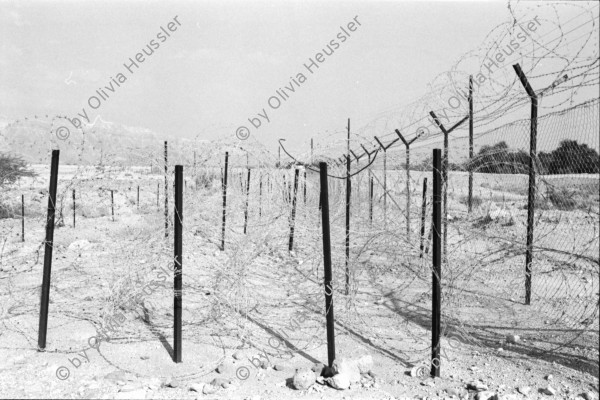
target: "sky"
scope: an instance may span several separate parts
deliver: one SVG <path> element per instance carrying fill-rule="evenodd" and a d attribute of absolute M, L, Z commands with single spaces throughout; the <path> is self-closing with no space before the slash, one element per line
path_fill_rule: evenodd
<path fill-rule="evenodd" d="M 93 121 L 97 118 L 130 126 L 140 126 L 162 134 L 210 140 L 235 136 L 237 127 L 245 126 L 252 137 L 275 151 L 280 137 L 293 149 L 307 150 L 311 137 L 328 132 L 344 132 L 349 117 L 352 127 L 360 127 L 382 112 L 407 104 L 425 94 L 429 82 L 456 62 L 461 55 L 479 46 L 493 27 L 510 19 L 506 1 L 451 2 L 301 1 L 36 1 L 0 2 L 0 116 L 14 119 L 35 115 L 65 115 Z M 310 63 L 333 40 L 339 45 L 309 72 L 305 65 Z M 131 61 L 143 48 L 152 53 L 134 66 Z"/>

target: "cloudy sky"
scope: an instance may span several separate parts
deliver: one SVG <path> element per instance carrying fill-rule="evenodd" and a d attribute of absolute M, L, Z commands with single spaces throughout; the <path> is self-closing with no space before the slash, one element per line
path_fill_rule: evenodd
<path fill-rule="evenodd" d="M 83 115 L 93 121 L 99 114 L 102 119 L 127 125 L 145 127 L 157 132 L 192 137 L 199 134 L 206 139 L 234 136 L 237 126 L 247 126 L 252 136 L 275 150 L 277 138 L 285 138 L 294 146 L 307 147 L 311 136 L 325 132 L 343 131 L 348 117 L 357 128 L 382 112 L 411 102 L 424 94 L 430 81 L 451 66 L 461 55 L 478 46 L 493 27 L 510 19 L 506 1 L 459 2 L 225 1 L 101 1 L 26 1 L 22 2 L 0 2 L 0 115 L 14 119 L 36 114 Z M 311 72 L 302 64 L 309 64 L 334 39 L 338 47 Z M 155 50 L 129 72 L 125 66 L 148 46 Z M 269 107 L 270 96 L 286 97 L 277 108 Z M 254 128 L 248 118 L 258 118 L 262 126 Z M 267 111 L 268 121 L 257 114 Z"/>

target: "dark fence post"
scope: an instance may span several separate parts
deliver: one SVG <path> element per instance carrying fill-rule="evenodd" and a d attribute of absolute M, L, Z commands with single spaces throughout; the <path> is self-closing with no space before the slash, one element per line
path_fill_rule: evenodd
<path fill-rule="evenodd" d="M 369 220 L 371 225 L 372 225 L 373 217 L 373 201 L 374 183 L 371 170 L 369 168 Z"/>
<path fill-rule="evenodd" d="M 228 151 L 225 154 L 225 165 L 223 177 L 222 193 L 223 201 L 222 226 L 222 232 L 221 249 L 223 252 L 225 245 L 225 240 L 226 218 L 226 210 L 227 188 L 228 166 Z"/>
<path fill-rule="evenodd" d="M 38 350 L 45 351 L 47 328 L 49 300 L 51 276 L 53 244 L 57 183 L 59 160 L 59 150 L 52 150 L 52 156 L 47 216 L 45 245 L 43 277 L 41 292 L 40 310 L 38 336 Z"/>
<path fill-rule="evenodd" d="M 182 239 L 183 201 L 183 165 L 175 165 L 175 196 L 174 219 L 174 303 L 174 361 L 179 364 L 182 360 Z"/>
<path fill-rule="evenodd" d="M 448 207 L 447 202 L 448 180 L 448 171 L 449 159 L 448 161 L 449 134 L 468 119 L 470 119 L 468 115 L 466 116 L 449 129 L 446 129 L 432 110 L 430 114 L 436 124 L 444 134 L 444 150 L 442 170 L 443 186 L 443 252 L 444 262 L 447 263 L 447 242 L 448 224 L 447 211 Z"/>
<path fill-rule="evenodd" d="M 24 200 L 24 196 L 22 193 L 22 242 L 26 241 L 25 240 L 25 213 Z"/>
<path fill-rule="evenodd" d="M 536 189 L 535 185 L 536 179 L 535 167 L 537 136 L 537 107 L 538 103 L 537 96 L 531 87 L 525 75 L 521 69 L 519 64 L 515 64 L 513 67 L 520 80 L 531 100 L 530 146 L 529 169 L 528 204 L 527 227 L 526 250 L 526 272 L 525 289 L 526 293 L 525 298 L 525 304 L 530 306 L 531 300 L 531 289 L 532 283 L 531 279 L 532 271 L 533 249 L 534 219 L 534 214 Z"/>
<path fill-rule="evenodd" d="M 74 188 L 72 193 L 73 207 L 73 228 L 75 228 L 76 224 L 76 191 Z"/>
<path fill-rule="evenodd" d="M 159 206 L 159 194 L 160 186 L 160 182 L 158 182 L 157 185 L 157 209 Z"/>
<path fill-rule="evenodd" d="M 290 220 L 290 227 L 289 242 L 288 251 L 292 251 L 293 247 L 294 233 L 295 222 L 296 206 L 298 186 L 299 174 L 299 169 L 297 168 L 295 169 L 294 182 L 293 193 L 292 204 L 292 208 Z"/>
<path fill-rule="evenodd" d="M 137 187 L 137 207 L 139 210 L 139 205 L 140 191 L 139 184 Z"/>
<path fill-rule="evenodd" d="M 419 136 L 414 137 L 414 138 L 408 142 L 397 128 L 395 131 L 405 145 L 406 149 L 406 205 L 407 237 L 410 242 L 410 221 L 411 217 L 410 196 L 410 146 Z"/>
<path fill-rule="evenodd" d="M 420 238 L 420 258 L 423 258 L 424 240 L 425 232 L 426 212 L 427 200 L 426 196 L 427 188 L 427 178 L 425 177 L 423 182 L 422 205 L 421 221 Z"/>
<path fill-rule="evenodd" d="M 346 179 L 345 218 L 345 276 L 346 274 L 345 294 L 349 296 L 350 290 L 350 268 L 349 264 L 350 260 L 350 219 L 351 197 L 351 189 L 350 166 L 350 158 L 351 157 L 347 156 L 346 173 Z"/>
<path fill-rule="evenodd" d="M 304 172 L 304 182 L 303 191 L 304 205 L 306 205 L 307 197 L 307 174 L 305 170 Z"/>
<path fill-rule="evenodd" d="M 247 231 L 248 212 L 249 202 L 250 183 L 251 173 L 251 172 L 250 168 L 248 168 L 247 175 L 246 195 L 246 199 L 244 217 L 244 229 L 243 231 L 245 235 Z"/>
<path fill-rule="evenodd" d="M 471 213 L 472 211 L 472 203 L 473 181 L 473 172 L 472 170 L 473 152 L 473 96 L 472 75 L 469 78 L 469 96 L 468 100 L 469 104 L 469 158 L 470 166 L 468 174 L 468 212 Z"/>
<path fill-rule="evenodd" d="M 324 269 L 325 302 L 326 314 L 327 341 L 328 355 L 328 364 L 331 369 L 335 356 L 334 314 L 333 305 L 332 268 L 331 253 L 330 227 L 329 222 L 328 182 L 327 175 L 327 164 L 324 162 L 320 162 L 320 190 L 323 239 Z"/>
<path fill-rule="evenodd" d="M 262 215 L 262 172 L 259 177 L 259 219 Z"/>
<path fill-rule="evenodd" d="M 168 222 L 169 218 L 168 211 L 168 175 L 167 177 L 168 171 L 168 145 L 167 141 L 164 141 L 164 171 L 165 177 L 164 192 L 165 210 L 164 208 L 165 224 L 165 238 L 168 237 Z"/>
<path fill-rule="evenodd" d="M 111 191 L 111 208 L 112 220 L 114 223 L 114 194 L 112 189 Z"/>
<path fill-rule="evenodd" d="M 441 153 L 440 149 L 433 149 L 433 193 L 433 252 L 432 257 L 433 261 L 432 284 L 432 322 L 431 363 L 431 369 L 430 373 L 432 377 L 440 377 L 440 336 L 441 314 L 441 237 L 440 233 L 441 227 L 441 205 L 442 199 L 441 188 L 443 179 L 442 172 Z"/>

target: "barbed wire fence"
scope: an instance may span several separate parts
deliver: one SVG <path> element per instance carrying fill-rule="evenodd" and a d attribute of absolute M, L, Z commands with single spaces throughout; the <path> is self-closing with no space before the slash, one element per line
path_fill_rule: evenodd
<path fill-rule="evenodd" d="M 431 196 L 432 148 L 444 148 L 444 135 L 429 114 L 432 110 L 448 131 L 462 120 L 447 136 L 445 260 L 442 271 L 443 311 L 447 337 L 461 328 L 482 346 L 495 349 L 508 333 L 518 332 L 525 340 L 511 350 L 554 360 L 584 370 L 597 371 L 598 337 L 598 223 L 598 89 L 597 5 L 548 5 L 577 11 L 547 13 L 538 4 L 508 3 L 512 21 L 494 29 L 482 44 L 433 81 L 427 96 L 404 108 L 387 111 L 350 133 L 352 154 L 346 153 L 345 129 L 322 135 L 314 152 L 299 154 L 274 155 L 250 140 L 202 142 L 170 147 L 166 161 L 162 142 L 141 149 L 133 140 L 125 146 L 134 158 L 132 163 L 104 149 L 87 128 L 74 131 L 66 141 L 56 136 L 58 119 L 20 122 L 1 131 L 6 144 L 17 129 L 31 129 L 42 137 L 27 143 L 44 163 L 56 147 L 71 165 L 61 170 L 57 203 L 57 234 L 55 243 L 50 329 L 73 322 L 90 334 L 105 331 L 121 313 L 132 321 L 110 336 L 113 343 L 141 342 L 168 336 L 172 321 L 172 287 L 167 279 L 148 294 L 140 294 L 160 269 L 173 273 L 172 232 L 174 218 L 182 218 L 184 229 L 184 306 L 191 316 L 183 321 L 186 337 L 196 346 L 210 345 L 215 361 L 181 377 L 190 380 L 215 368 L 227 351 L 240 347 L 265 349 L 273 354 L 272 337 L 297 351 L 307 352 L 324 345 L 323 270 L 317 161 L 327 161 L 331 167 L 329 185 L 335 296 L 337 324 L 408 365 L 419 363 L 430 354 L 430 343 L 422 337 L 431 327 Z M 2 204 L 13 203 L 2 223 L 2 323 L 5 330 L 17 331 L 34 347 L 40 275 L 47 218 L 45 207 L 48 165 L 37 178 L 24 179 L 2 197 Z M 521 24 L 537 23 L 541 30 L 503 64 L 519 64 L 540 95 L 537 152 L 531 161 L 529 135 L 531 121 L 524 112 L 530 101 L 512 68 L 499 69 L 490 77 L 475 75 L 471 96 L 467 71 L 479 70 L 508 43 L 519 38 Z M 528 175 L 530 160 L 536 169 L 530 306 L 525 304 Z M 183 217 L 173 214 L 173 165 L 184 164 L 185 185 Z M 92 243 L 78 242 L 75 229 L 92 229 L 91 220 L 112 223 L 114 209 L 116 221 L 108 238 L 100 235 Z M 403 318 L 398 338 L 384 332 L 386 321 L 372 305 L 384 305 Z M 349 254 L 346 258 L 346 169 L 344 155 L 352 158 Z M 52 349 L 67 353 L 88 338 L 51 338 Z M 26 246 L 20 247 L 21 222 L 17 206 L 24 192 L 27 229 Z M 288 315 L 308 310 L 303 329 L 290 333 Z M 397 347 L 398 339 L 413 338 L 401 351 Z M 292 219 L 295 245 L 289 252 Z M 469 139 L 469 121 L 473 127 L 473 146 Z M 26 327 L 11 322 L 25 317 Z M 94 248 L 96 261 L 84 249 Z M 475 104 L 470 116 L 469 99 Z"/>

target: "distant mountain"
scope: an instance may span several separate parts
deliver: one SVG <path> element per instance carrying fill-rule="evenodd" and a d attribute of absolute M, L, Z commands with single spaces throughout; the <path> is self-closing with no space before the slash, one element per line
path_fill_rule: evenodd
<path fill-rule="evenodd" d="M 53 149 L 60 149 L 60 164 L 97 165 L 153 165 L 159 167 L 164 166 L 164 141 L 168 141 L 168 154 L 169 164 L 193 164 L 195 154 L 198 165 L 210 164 L 216 166 L 223 162 L 225 151 L 230 152 L 230 164 L 234 166 L 246 166 L 246 153 L 250 154 L 250 165 L 255 166 L 265 163 L 274 163 L 275 160 L 262 144 L 251 139 L 242 142 L 233 135 L 218 141 L 205 141 L 199 137 L 195 139 L 181 138 L 154 132 L 147 128 L 127 126 L 103 120 L 98 117 L 93 124 L 77 129 L 66 118 L 41 116 L 14 121 L 0 115 L 0 152 L 10 152 L 20 155 L 26 162 L 34 164 L 44 164 L 48 162 Z"/>

